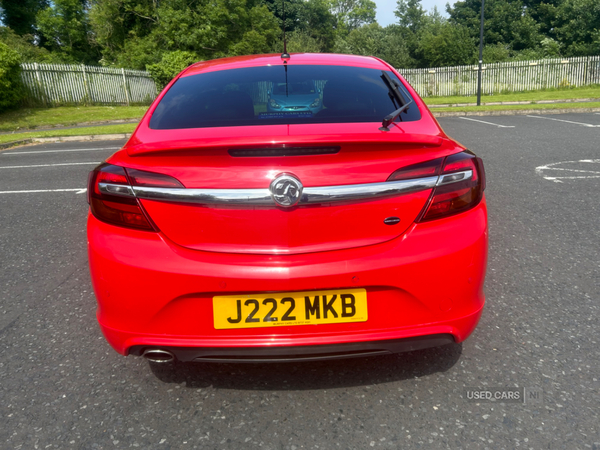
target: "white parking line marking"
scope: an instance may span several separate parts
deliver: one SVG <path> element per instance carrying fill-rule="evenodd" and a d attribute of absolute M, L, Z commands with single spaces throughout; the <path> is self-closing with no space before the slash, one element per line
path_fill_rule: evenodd
<path fill-rule="evenodd" d="M 108 147 L 106 148 L 100 148 L 78 149 L 70 149 L 50 150 L 32 151 L 28 151 L 6 152 L 0 153 L 0 155 L 12 155 L 35 154 L 49 153 L 72 152 L 96 151 L 105 150 L 110 150 L 119 149 L 122 147 Z"/>
<path fill-rule="evenodd" d="M 459 117 L 460 119 L 473 121 L 486 124 L 491 125 L 502 128 L 513 128 L 516 126 L 510 126 L 502 125 L 498 124 L 470 118 L 464 117 Z"/>
<path fill-rule="evenodd" d="M 540 166 L 535 169 L 536 173 L 545 179 L 551 181 L 562 183 L 562 180 L 583 179 L 600 178 L 600 171 L 589 170 L 573 169 L 562 167 L 556 167 L 554 166 L 567 164 L 596 163 L 600 164 L 600 159 L 584 159 L 586 160 L 570 161 L 564 161 Z M 595 174 L 593 175 L 567 176 L 550 176 L 545 174 L 550 170 L 557 171 L 555 170 L 589 174 Z"/>
<path fill-rule="evenodd" d="M 46 164 L 35 165 L 13 166 L 0 166 L 0 169 L 13 169 L 28 168 L 51 167 L 64 166 L 87 165 L 97 165 L 100 163 L 98 162 L 80 162 L 78 163 L 68 163 Z"/>
<path fill-rule="evenodd" d="M 87 192 L 87 188 L 79 188 L 75 189 L 62 189 L 40 190 L 32 190 L 10 191 L 0 191 L 0 194 L 12 194 L 31 193 L 35 193 L 58 192 L 74 192 L 77 194 L 79 194 Z"/>
<path fill-rule="evenodd" d="M 542 119 L 551 120 L 562 122 L 566 123 L 575 124 L 587 127 L 600 127 L 600 125 L 596 125 L 579 122 L 565 120 L 541 116 L 527 115 L 526 117 Z"/>
<path fill-rule="evenodd" d="M 587 173 L 591 173 L 600 175 L 600 172 L 594 171 L 585 170 L 573 169 L 569 169 L 554 167 L 543 167 L 544 169 L 559 170 L 573 172 Z"/>

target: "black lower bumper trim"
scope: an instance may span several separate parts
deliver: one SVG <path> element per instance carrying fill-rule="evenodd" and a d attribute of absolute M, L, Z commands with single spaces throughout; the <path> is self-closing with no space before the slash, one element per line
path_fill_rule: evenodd
<path fill-rule="evenodd" d="M 140 356 L 145 350 L 153 348 L 170 351 L 178 361 L 187 362 L 256 363 L 275 362 L 317 361 L 391 354 L 417 350 L 449 344 L 456 342 L 451 334 L 437 334 L 400 339 L 337 344 L 277 347 L 170 347 L 134 346 L 129 349 L 129 354 Z"/>

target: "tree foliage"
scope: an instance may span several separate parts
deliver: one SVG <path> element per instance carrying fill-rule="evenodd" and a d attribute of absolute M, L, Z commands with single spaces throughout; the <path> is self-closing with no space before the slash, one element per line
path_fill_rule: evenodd
<path fill-rule="evenodd" d="M 426 12 L 420 0 L 397 0 L 395 12 L 396 23 L 382 28 L 375 20 L 376 5 L 373 0 L 0 0 L 0 41 L 19 53 L 22 61 L 82 63 L 150 70 L 161 84 L 191 61 L 238 55 L 283 51 L 283 29 L 287 35 L 288 51 L 313 52 L 339 52 L 377 56 L 398 67 L 426 67 L 474 63 L 477 59 L 481 0 L 460 0 L 446 6 L 449 17 L 445 18 L 435 9 Z M 534 58 L 600 55 L 600 0 L 485 0 L 484 62 Z"/>
<path fill-rule="evenodd" d="M 427 28 L 422 32 L 417 49 L 417 53 L 422 65 L 429 67 L 450 66 L 471 64 L 476 62 L 476 46 L 469 34 L 469 30 L 461 25 L 455 26 L 445 21 L 437 30 Z"/>
<path fill-rule="evenodd" d="M 36 16 L 38 12 L 46 8 L 49 4 L 48 0 L 0 0 L 0 19 L 3 24 L 13 30 L 16 34 L 21 36 L 26 35 L 33 37 L 36 33 Z"/>
<path fill-rule="evenodd" d="M 375 23 L 376 9 L 376 5 L 374 1 L 370 0 L 329 0 L 330 9 L 337 21 L 338 30 L 342 33 L 347 33 L 361 26 Z"/>
<path fill-rule="evenodd" d="M 165 87 L 171 80 L 187 67 L 198 61 L 197 55 L 191 52 L 179 50 L 163 54 L 161 61 L 156 64 L 151 64 L 146 67 L 148 71 L 156 83 L 158 88 L 161 89 Z"/>
<path fill-rule="evenodd" d="M 600 2 L 592 0 L 485 0 L 484 41 L 486 45 L 501 45 L 507 48 L 512 58 L 521 59 L 532 57 L 582 56 L 600 54 L 599 32 L 600 28 Z M 447 7 L 451 22 L 462 25 L 469 29 L 472 37 L 477 37 L 481 2 L 477 0 L 463 0 L 455 3 L 453 7 Z"/>
<path fill-rule="evenodd" d="M 146 65 L 160 62 L 164 53 L 183 51 L 195 54 L 200 59 L 208 59 L 226 56 L 268 52 L 280 33 L 276 19 L 265 4 L 244 0 L 165 0 L 158 3 L 147 2 L 140 4 L 132 0 L 103 0 L 92 5 L 91 20 L 98 41 L 103 48 L 102 62 L 107 65 L 127 65 L 131 68 L 144 69 Z"/>
<path fill-rule="evenodd" d="M 5 27 L 0 27 L 0 41 L 19 54 L 22 62 L 55 63 L 64 63 L 65 61 L 60 55 L 50 52 L 46 48 L 33 44 L 34 37 L 31 35 L 18 36 L 12 29 Z"/>
<path fill-rule="evenodd" d="M 597 55 L 600 54 L 600 2 L 597 0 L 566 0 L 558 6 L 549 8 L 551 11 L 555 12 L 556 18 L 552 23 L 554 27 L 553 37 L 565 48 L 564 52 L 566 56 L 583 56 L 593 54 Z"/>
<path fill-rule="evenodd" d="M 75 63 L 80 62 L 90 64 L 97 63 L 99 55 L 98 49 L 92 41 L 86 0 L 52 0 L 51 5 L 37 13 L 36 22 L 39 32 L 45 39 L 45 47 L 57 54 L 64 60 Z"/>
<path fill-rule="evenodd" d="M 336 41 L 335 52 L 368 56 L 375 55 L 386 61 L 395 67 L 409 67 L 414 65 L 414 61 L 412 61 L 402 35 L 396 27 L 389 27 L 383 28 L 376 23 L 374 23 L 356 29 L 350 32 L 346 38 L 340 38 Z"/>
<path fill-rule="evenodd" d="M 20 67 L 21 59 L 18 53 L 10 48 L 5 44 L 0 41 L 0 112 L 16 106 L 23 96 L 23 91 L 20 76 Z"/>

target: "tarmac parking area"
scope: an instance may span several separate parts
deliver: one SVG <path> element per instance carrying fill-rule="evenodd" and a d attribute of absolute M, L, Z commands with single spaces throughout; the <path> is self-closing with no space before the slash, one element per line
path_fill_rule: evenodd
<path fill-rule="evenodd" d="M 186 364 L 155 366 L 139 358 L 120 356 L 108 347 L 95 322 L 95 302 L 87 268 L 85 190 L 88 171 L 125 143 L 120 141 L 60 143 L 20 147 L 0 152 L 0 415 L 0 448 L 15 449 L 99 449 L 118 448 L 167 449 L 280 449 L 455 448 L 600 449 L 600 360 L 598 331 L 600 324 L 600 113 L 550 115 L 463 117 L 439 118 L 444 131 L 483 158 L 486 167 L 490 241 L 485 310 L 478 328 L 465 343 L 394 356 L 326 362 L 270 365 Z M 468 399 L 467 392 L 497 392 L 517 387 L 526 397 L 515 402 Z"/>

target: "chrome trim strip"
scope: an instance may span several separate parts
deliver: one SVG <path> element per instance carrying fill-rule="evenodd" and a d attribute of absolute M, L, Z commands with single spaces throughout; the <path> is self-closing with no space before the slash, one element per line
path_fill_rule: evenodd
<path fill-rule="evenodd" d="M 135 197 L 132 187 L 128 185 L 123 185 L 108 183 L 104 183 L 100 182 L 102 183 L 98 183 L 98 188 L 101 193 L 120 196 L 129 197 Z"/>
<path fill-rule="evenodd" d="M 398 195 L 433 188 L 438 180 L 437 176 L 417 179 L 377 183 L 337 186 L 332 186 L 304 188 L 303 194 L 299 204 L 308 204 L 370 199 Z"/>
<path fill-rule="evenodd" d="M 337 186 L 305 187 L 298 205 L 363 200 L 393 196 L 420 191 L 452 183 L 471 179 L 473 174 L 472 169 L 451 174 L 414 179 L 387 182 Z M 102 193 L 153 200 L 178 201 L 188 203 L 269 206 L 276 206 L 269 189 L 204 189 L 166 188 L 135 186 L 128 186 L 106 183 L 97 184 Z"/>
<path fill-rule="evenodd" d="M 443 175 L 440 176 L 438 182 L 437 180 L 436 186 L 440 186 L 471 179 L 473 175 L 473 171 L 469 169 L 464 171 Z"/>
<path fill-rule="evenodd" d="M 268 189 L 197 189 L 175 188 L 163 188 L 134 186 L 133 189 L 136 197 L 145 199 L 158 200 L 179 201 L 191 203 L 210 204 L 232 204 L 255 205 L 275 205 L 270 192 Z"/>

